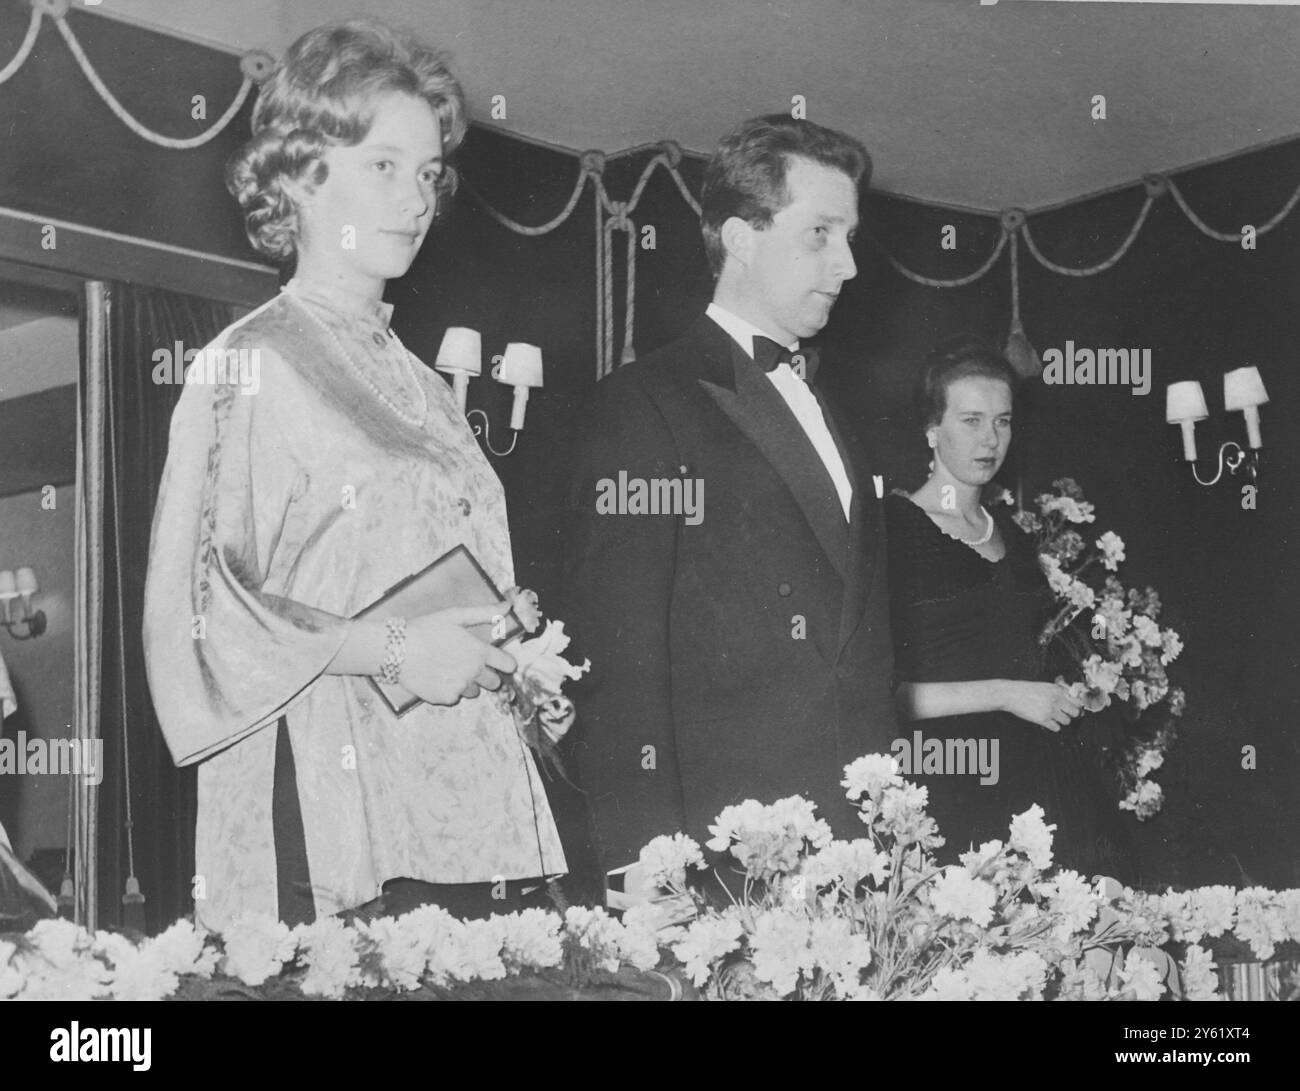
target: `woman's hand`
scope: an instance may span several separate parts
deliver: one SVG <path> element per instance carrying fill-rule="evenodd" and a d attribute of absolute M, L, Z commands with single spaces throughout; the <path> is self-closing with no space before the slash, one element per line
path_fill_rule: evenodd
<path fill-rule="evenodd" d="M 1007 680 L 1004 684 L 1003 710 L 1055 733 L 1082 713 L 1082 706 L 1071 697 L 1065 686 L 1055 683 Z"/>
<path fill-rule="evenodd" d="M 478 696 L 480 689 L 497 690 L 502 684 L 501 674 L 513 674 L 516 664 L 511 655 L 467 631 L 468 626 L 492 622 L 503 612 L 504 604 L 450 608 L 408 620 L 406 628 L 406 653 L 400 675 L 400 684 L 429 704 L 453 705 L 461 699 Z"/>

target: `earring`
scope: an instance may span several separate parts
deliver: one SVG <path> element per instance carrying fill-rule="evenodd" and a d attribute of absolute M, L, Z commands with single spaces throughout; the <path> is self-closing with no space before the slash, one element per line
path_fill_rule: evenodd
<path fill-rule="evenodd" d="M 936 446 L 936 438 L 934 433 L 928 433 L 927 438 L 928 446 L 933 450 Z"/>

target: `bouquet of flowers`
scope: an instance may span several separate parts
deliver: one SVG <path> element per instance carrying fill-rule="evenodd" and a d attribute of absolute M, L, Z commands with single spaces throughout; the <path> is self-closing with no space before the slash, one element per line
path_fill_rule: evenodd
<path fill-rule="evenodd" d="M 574 665 L 563 656 L 571 641 L 561 621 L 549 620 L 540 633 L 542 614 L 536 593 L 528 589 L 513 588 L 505 594 L 526 632 L 535 636 L 514 638 L 502 646 L 516 659 L 516 671 L 504 683 L 499 693 L 508 705 L 523 739 L 539 758 L 544 768 L 553 768 L 568 779 L 556 748 L 577 717 L 574 702 L 562 692 L 564 681 L 577 679 L 590 669 L 590 661 L 585 659 L 581 666 Z"/>
<path fill-rule="evenodd" d="M 1040 563 L 1060 606 L 1040 633 L 1040 644 L 1061 647 L 1077 667 L 1080 676 L 1070 684 L 1072 694 L 1088 712 L 1100 711 L 1116 701 L 1124 705 L 1130 727 L 1137 728 L 1116 762 L 1125 796 L 1119 805 L 1144 820 L 1158 812 L 1164 799 L 1160 785 L 1146 778 L 1160 766 L 1176 734 L 1175 722 L 1185 709 L 1185 691 L 1170 684 L 1166 668 L 1183 650 L 1179 633 L 1159 625 L 1161 602 L 1155 589 L 1126 589 L 1116 574 L 1125 557 L 1125 543 L 1111 530 L 1089 543 L 1078 528 L 1095 520 L 1094 510 L 1072 478 L 1053 481 L 1053 491 L 1035 497 L 1037 512 L 1022 510 L 1013 517 L 1018 526 L 1036 539 Z M 1083 578 L 1091 570 L 1095 578 L 1101 568 L 1106 573 L 1099 587 Z"/>
<path fill-rule="evenodd" d="M 706 847 L 729 854 L 741 868 L 740 890 L 723 909 L 714 907 L 687 880 L 688 871 L 706 867 L 700 845 L 681 833 L 652 840 L 640 858 L 663 891 L 695 898 L 698 917 L 688 926 L 659 929 L 659 941 L 711 999 L 891 1000 L 1156 999 L 1166 994 L 1187 999 L 1217 999 L 1218 982 L 1207 940 L 1236 929 L 1260 958 L 1273 957 L 1275 946 L 1300 937 L 1300 893 L 1218 888 L 1161 895 L 1133 891 L 1109 879 L 1091 885 L 1075 871 L 1051 869 L 1054 827 L 1037 804 L 1010 821 L 1008 841 L 988 841 L 949 867 L 936 864 L 931 851 L 944 843 L 926 812 L 927 790 L 902 779 L 892 756 L 866 755 L 847 766 L 842 784 L 858 806 L 868 837 L 836 841 L 809 801 L 794 796 L 766 806 L 752 800 L 723 809 Z"/>

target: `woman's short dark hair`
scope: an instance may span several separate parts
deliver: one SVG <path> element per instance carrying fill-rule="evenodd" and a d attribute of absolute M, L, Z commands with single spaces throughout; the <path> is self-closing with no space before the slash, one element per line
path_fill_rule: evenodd
<path fill-rule="evenodd" d="M 938 424 L 946 411 L 948 388 L 958 380 L 975 377 L 1000 380 L 1006 383 L 1014 400 L 1019 384 L 1019 376 L 1001 351 L 984 339 L 968 334 L 961 334 L 939 345 L 929 356 L 918 380 L 914 405 L 922 431 Z"/>
<path fill-rule="evenodd" d="M 248 237 L 256 250 L 279 263 L 287 264 L 296 256 L 296 209 L 285 182 L 323 183 L 327 169 L 322 158 L 327 147 L 358 145 L 370 130 L 378 98 L 387 93 L 405 93 L 425 100 L 439 119 L 444 153 L 448 158 L 464 138 L 467 122 L 462 91 L 440 53 L 374 19 L 354 19 L 317 27 L 296 40 L 261 89 L 252 117 L 253 138 L 228 162 L 226 184 L 244 212 Z M 457 176 L 448 163 L 437 185 L 439 199 L 454 191 Z"/>
<path fill-rule="evenodd" d="M 791 158 L 800 158 L 844 172 L 859 188 L 869 182 L 872 162 L 862 142 L 846 134 L 782 113 L 747 120 L 721 140 L 706 168 L 701 199 L 701 223 L 707 257 L 715 279 L 721 272 L 726 256 L 721 237 L 722 226 L 733 215 L 760 229 L 769 227 L 775 214 L 790 202 L 786 176 Z"/>

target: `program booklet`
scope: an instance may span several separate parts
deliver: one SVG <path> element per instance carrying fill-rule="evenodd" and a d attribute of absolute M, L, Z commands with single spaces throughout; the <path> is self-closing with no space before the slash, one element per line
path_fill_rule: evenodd
<path fill-rule="evenodd" d="M 499 645 L 523 632 L 524 628 L 488 575 L 468 548 L 462 544 L 444 554 L 424 569 L 400 581 L 354 617 L 380 619 L 395 616 L 411 619 L 446 608 L 503 603 L 503 612 L 497 621 L 467 627 L 470 632 L 487 642 Z M 418 697 L 400 685 L 390 685 L 372 676 L 370 682 L 394 713 L 401 716 L 422 702 Z"/>

